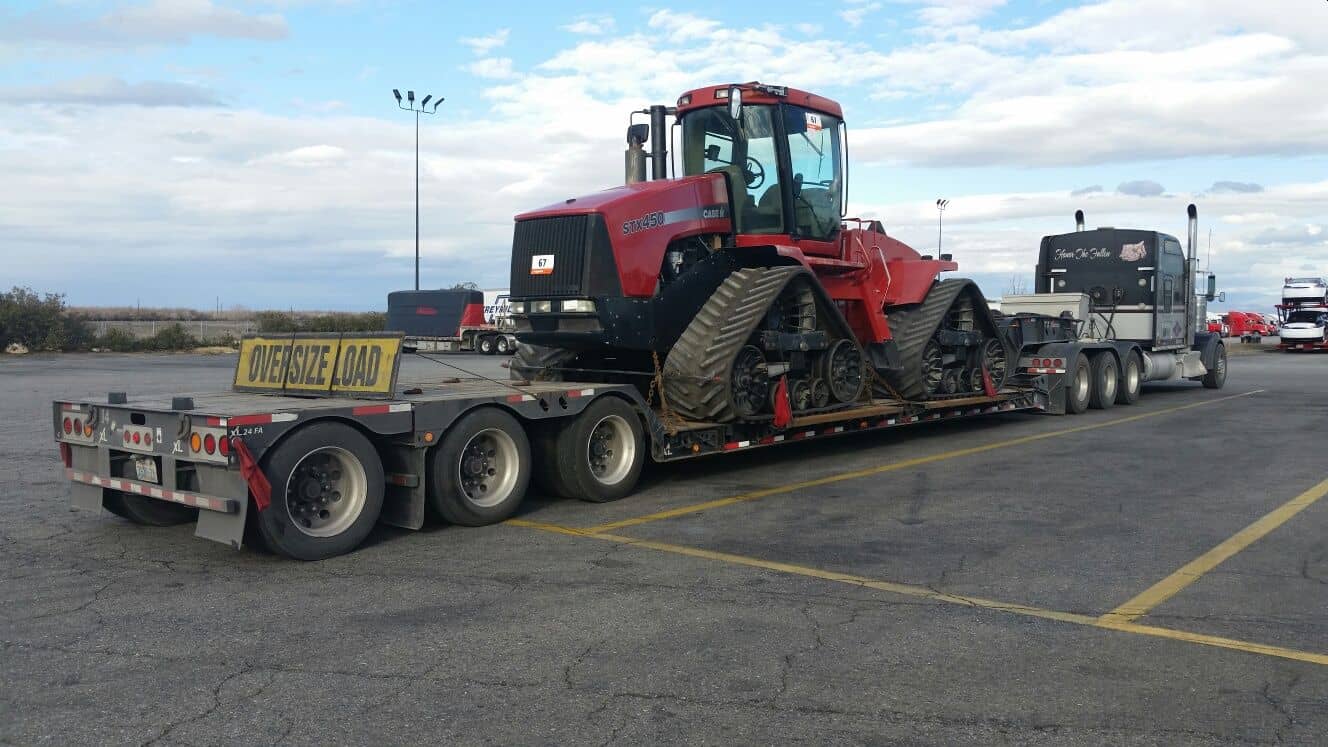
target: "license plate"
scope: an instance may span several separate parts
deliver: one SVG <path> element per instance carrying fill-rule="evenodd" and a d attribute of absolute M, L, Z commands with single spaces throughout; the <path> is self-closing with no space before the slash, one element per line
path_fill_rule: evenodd
<path fill-rule="evenodd" d="M 135 457 L 134 462 L 137 479 L 142 482 L 158 483 L 159 481 L 156 460 L 151 457 Z"/>

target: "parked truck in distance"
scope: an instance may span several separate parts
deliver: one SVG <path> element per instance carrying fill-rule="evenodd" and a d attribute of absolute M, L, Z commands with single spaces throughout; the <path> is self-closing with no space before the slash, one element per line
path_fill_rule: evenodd
<path fill-rule="evenodd" d="M 507 355 L 515 351 L 515 339 L 505 290 L 484 290 L 451 289 L 447 290 L 399 291 L 388 294 L 388 330 L 405 334 L 405 348 L 409 351 L 440 352 L 472 351 L 487 354 Z"/>

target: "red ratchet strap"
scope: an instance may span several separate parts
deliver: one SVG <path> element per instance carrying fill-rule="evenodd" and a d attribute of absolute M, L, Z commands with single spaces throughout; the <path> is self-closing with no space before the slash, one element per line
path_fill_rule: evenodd
<path fill-rule="evenodd" d="M 775 394 L 773 426 L 781 429 L 786 427 L 792 418 L 792 410 L 789 398 L 787 376 L 781 376 Z"/>

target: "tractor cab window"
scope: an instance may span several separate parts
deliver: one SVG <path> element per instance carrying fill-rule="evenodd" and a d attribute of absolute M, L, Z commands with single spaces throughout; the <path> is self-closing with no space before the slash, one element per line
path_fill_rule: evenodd
<path fill-rule="evenodd" d="M 734 198 L 733 210 L 737 232 L 749 234 L 778 234 L 784 232 L 783 214 L 774 125 L 774 107 L 761 105 L 743 106 L 741 126 L 730 117 L 725 107 L 711 107 L 690 112 L 683 117 L 683 158 L 685 174 L 724 173 L 728 175 Z"/>
<path fill-rule="evenodd" d="M 840 226 L 842 198 L 840 120 L 833 116 L 793 106 L 783 108 L 790 164 L 791 186 L 797 235 L 814 239 L 828 239 Z"/>

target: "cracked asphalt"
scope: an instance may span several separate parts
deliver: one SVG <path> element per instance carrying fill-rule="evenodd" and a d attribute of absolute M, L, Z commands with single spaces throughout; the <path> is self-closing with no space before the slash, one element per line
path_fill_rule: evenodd
<path fill-rule="evenodd" d="M 509 525 L 472 529 L 431 524 L 419 533 L 380 527 L 359 552 L 319 563 L 299 563 L 195 539 L 192 526 L 158 529 L 71 510 L 49 427 L 49 400 L 126 389 L 133 393 L 178 393 L 227 386 L 232 357 L 110 356 L 0 357 L 0 661 L 0 741 L 16 744 L 668 743 L 755 744 L 1199 744 L 1328 742 L 1328 666 L 1017 615 L 651 549 Z M 1071 417 L 1010 415 L 790 446 L 647 469 L 639 494 L 606 506 L 531 496 L 522 519 L 585 528 L 757 489 L 1088 424 L 1103 427 L 619 529 L 617 534 L 1086 615 L 1106 613 L 1326 477 L 1321 436 L 1328 409 L 1328 357 L 1258 354 L 1233 358 L 1228 388 L 1220 394 L 1185 385 L 1149 390 L 1137 406 Z M 1325 498 L 1149 612 L 1145 624 L 1328 654 L 1328 505 Z M 411 359 L 403 377 L 452 375 L 430 363 Z M 451 357 L 456 364 L 501 376 L 493 358 Z M 1259 393 L 1169 413 L 1161 410 L 1257 389 Z M 1157 411 L 1157 416 L 1109 426 L 1108 420 Z"/>

